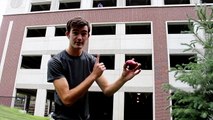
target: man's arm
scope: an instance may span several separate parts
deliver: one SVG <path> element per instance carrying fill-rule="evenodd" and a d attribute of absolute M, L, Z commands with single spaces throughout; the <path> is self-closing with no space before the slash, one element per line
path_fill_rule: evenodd
<path fill-rule="evenodd" d="M 91 85 L 92 85 L 95 79 L 95 76 L 91 76 L 93 75 L 89 76 L 80 84 L 74 88 L 70 89 L 69 88 L 68 82 L 67 81 L 65 77 L 64 79 L 64 77 L 56 80 L 55 79 L 53 83 L 55 87 L 55 89 L 56 91 L 64 105 L 69 106 L 70 106 L 74 103 L 86 93 Z"/>
<path fill-rule="evenodd" d="M 106 78 L 102 75 L 96 80 L 97 84 L 98 84 L 105 95 L 110 96 L 112 95 L 120 89 L 126 82 L 130 80 L 135 76 L 141 72 L 140 66 L 142 65 L 138 63 L 137 67 L 135 69 L 131 70 L 129 70 L 126 66 L 126 64 L 124 64 L 123 69 L 122 75 L 113 83 L 111 84 L 110 85 Z"/>
<path fill-rule="evenodd" d="M 100 77 L 105 69 L 106 69 L 103 63 L 99 63 L 99 59 L 100 58 L 96 59 L 95 65 L 94 65 L 92 73 L 81 83 L 77 86 L 75 88 L 69 89 L 69 85 L 65 77 L 58 79 L 54 80 L 53 84 L 54 84 L 56 91 L 64 105 L 69 106 L 76 102 L 77 100 L 85 94 L 96 79 Z"/>

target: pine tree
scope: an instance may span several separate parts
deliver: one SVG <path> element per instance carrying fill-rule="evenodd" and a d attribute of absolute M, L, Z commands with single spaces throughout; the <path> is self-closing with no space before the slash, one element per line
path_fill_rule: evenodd
<path fill-rule="evenodd" d="M 189 23 L 193 22 L 195 24 L 189 24 L 190 32 L 192 32 L 195 37 L 196 38 L 189 43 L 182 44 L 188 46 L 184 51 L 192 51 L 198 54 L 193 57 L 194 61 L 187 64 L 177 65 L 176 67 L 171 69 L 171 72 L 175 72 L 175 79 L 184 83 L 188 85 L 192 88 L 192 91 L 186 91 L 179 88 L 175 87 L 170 84 L 165 84 L 164 88 L 167 92 L 171 92 L 171 95 L 169 97 L 173 104 L 169 107 L 172 109 L 172 116 L 174 120 L 213 120 L 213 20 L 212 22 L 213 14 L 213 7 L 209 6 L 202 5 L 200 6 L 196 6 L 195 12 L 198 14 L 196 19 L 188 17 Z M 196 48 L 197 45 L 201 45 L 203 49 L 202 51 Z M 204 31 L 203 34 L 200 34 L 199 30 Z"/>

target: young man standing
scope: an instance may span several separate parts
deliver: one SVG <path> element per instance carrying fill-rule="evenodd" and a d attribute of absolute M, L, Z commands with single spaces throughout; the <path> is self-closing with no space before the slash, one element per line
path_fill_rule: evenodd
<path fill-rule="evenodd" d="M 88 41 L 90 34 L 90 26 L 88 22 L 84 19 L 80 17 L 75 17 L 67 22 L 66 31 L 66 35 L 69 40 L 69 44 L 68 48 L 64 50 L 50 59 L 48 63 L 48 82 L 53 82 L 56 91 L 54 99 L 55 99 L 55 111 L 52 117 L 56 120 L 89 120 L 90 116 L 89 114 L 88 97 L 88 90 L 95 81 L 99 86 L 104 94 L 108 96 L 112 95 L 124 85 L 128 80 L 132 79 L 135 75 L 139 74 L 141 70 L 140 68 L 140 64 L 136 62 L 137 66 L 131 70 L 128 69 L 126 64 L 124 64 L 123 71 L 121 75 L 114 83 L 110 84 L 108 82 L 102 73 L 106 70 L 105 64 L 99 61 L 99 54 L 96 58 L 82 50 L 84 46 Z"/>

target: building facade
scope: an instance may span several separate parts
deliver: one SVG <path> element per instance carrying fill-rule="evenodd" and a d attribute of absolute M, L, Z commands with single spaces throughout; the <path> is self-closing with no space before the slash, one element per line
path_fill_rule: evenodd
<path fill-rule="evenodd" d="M 106 97 L 102 95 L 99 87 L 95 82 L 89 90 L 90 94 L 90 106 L 92 118 L 96 119 L 127 120 L 139 119 L 144 120 L 167 120 L 172 119 L 170 114 L 171 110 L 167 107 L 172 103 L 166 98 L 170 95 L 164 91 L 162 87 L 163 83 L 170 83 L 178 87 L 188 90 L 191 90 L 187 85 L 176 82 L 172 72 L 168 71 L 177 64 L 189 62 L 187 59 L 196 53 L 190 52 L 182 52 L 186 47 L 181 45 L 181 43 L 187 43 L 194 39 L 194 36 L 188 32 L 188 16 L 196 17 L 195 8 L 195 4 L 199 4 L 203 3 L 212 4 L 212 0 L 117 0 L 9 0 L 7 7 L 6 13 L 3 18 L 0 31 L 0 103 L 9 106 L 18 107 L 29 112 L 33 107 L 32 114 L 42 116 L 49 115 L 54 109 L 53 96 L 54 88 L 52 84 L 47 82 L 47 62 L 51 57 L 67 47 L 68 41 L 65 35 L 65 26 L 67 21 L 76 16 L 81 16 L 88 20 L 91 24 L 91 36 L 85 50 L 94 55 L 101 54 L 101 60 L 106 64 L 107 70 L 103 73 L 111 82 L 119 76 L 122 70 L 124 62 L 128 59 L 134 58 L 142 64 L 142 70 L 140 74 L 130 81 L 125 84 L 120 90 L 111 97 Z M 202 34 L 202 30 L 198 33 Z"/>

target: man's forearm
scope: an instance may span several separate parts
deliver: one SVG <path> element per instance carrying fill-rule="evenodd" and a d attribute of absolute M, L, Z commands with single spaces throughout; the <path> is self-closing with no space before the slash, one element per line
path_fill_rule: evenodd
<path fill-rule="evenodd" d="M 111 96 L 121 88 L 126 82 L 127 81 L 124 81 L 121 77 L 119 78 L 113 83 L 109 85 L 105 88 L 104 93 L 106 96 Z"/>

